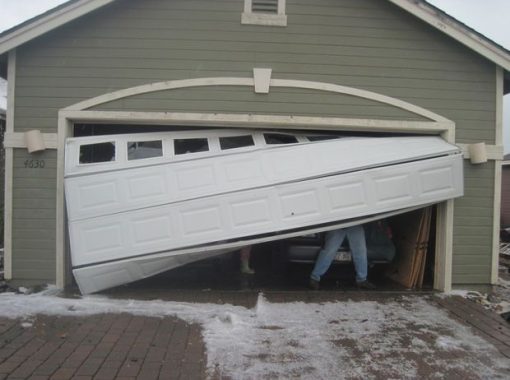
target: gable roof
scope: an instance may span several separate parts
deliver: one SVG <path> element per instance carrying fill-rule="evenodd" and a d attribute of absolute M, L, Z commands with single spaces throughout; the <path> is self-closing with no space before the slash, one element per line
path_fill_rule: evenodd
<path fill-rule="evenodd" d="M 501 46 L 430 4 L 424 0 L 386 0 L 408 12 L 483 56 L 510 73 L 510 51 Z M 0 34 L 0 58 L 9 51 L 37 37 L 117 0 L 71 0 Z"/>
<path fill-rule="evenodd" d="M 5 31 L 0 34 L 0 54 L 3 54 L 27 42 L 82 16 L 111 3 L 117 0 L 70 0 L 46 12 L 12 28 Z"/>

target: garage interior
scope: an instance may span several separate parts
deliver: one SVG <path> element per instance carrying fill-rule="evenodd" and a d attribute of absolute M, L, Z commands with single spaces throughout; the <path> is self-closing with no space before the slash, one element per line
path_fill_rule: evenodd
<path fill-rule="evenodd" d="M 250 275 L 240 273 L 239 250 L 188 264 L 152 277 L 105 291 L 109 294 L 140 289 L 225 290 L 237 291 L 252 290 L 302 290 L 307 286 L 310 273 L 313 268 L 314 258 L 322 245 L 325 232 L 315 235 L 275 241 L 256 245 L 252 248 L 250 263 L 256 274 Z M 420 289 L 428 291 L 433 289 L 436 230 L 436 206 L 429 207 L 375 221 L 370 224 L 383 226 L 383 232 L 394 247 L 395 255 L 393 260 L 371 258 L 369 252 L 369 279 L 376 285 L 378 290 L 390 290 Z M 126 128 L 131 133 L 163 132 L 194 129 L 198 127 L 185 127 L 158 125 L 88 124 L 78 124 L 73 125 L 73 137 L 79 137 L 118 134 L 126 133 Z M 355 282 L 353 265 L 348 256 L 348 243 L 346 239 L 336 260 L 321 281 L 321 290 L 355 289 Z M 407 134 L 399 133 L 353 133 L 344 131 L 340 134 L 347 136 L 402 136 Z M 369 233 L 367 233 L 367 245 L 370 253 Z M 299 250 L 305 252 L 304 257 L 299 257 Z"/>
<path fill-rule="evenodd" d="M 250 264 L 255 271 L 254 275 L 241 274 L 239 251 L 233 252 L 196 262 L 168 271 L 156 276 L 106 291 L 106 293 L 119 293 L 134 291 L 138 289 L 155 290 L 166 289 L 232 291 L 284 291 L 303 290 L 307 288 L 310 273 L 313 268 L 313 260 L 294 260 L 289 255 L 289 246 L 299 241 L 299 237 L 295 239 L 279 240 L 254 246 L 252 250 Z M 433 210 L 430 222 L 430 232 L 426 244 L 410 241 L 418 235 L 419 217 L 422 209 L 392 217 L 384 220 L 391 229 L 396 250 L 395 259 L 391 262 L 381 260 L 369 261 L 369 278 L 377 287 L 376 291 L 400 291 L 409 289 L 427 291 L 433 291 L 435 244 L 435 207 L 429 207 Z M 356 290 L 354 268 L 351 261 L 335 261 L 321 280 L 321 290 Z M 423 266 L 420 270 L 424 279 L 421 283 L 410 286 L 408 278 L 411 274 L 411 259 L 415 259 L 417 252 L 410 246 L 419 247 L 424 255 Z M 315 241 L 322 241 L 322 237 L 308 242 L 317 254 L 320 247 Z M 341 251 L 348 251 L 348 242 L 344 241 Z"/>

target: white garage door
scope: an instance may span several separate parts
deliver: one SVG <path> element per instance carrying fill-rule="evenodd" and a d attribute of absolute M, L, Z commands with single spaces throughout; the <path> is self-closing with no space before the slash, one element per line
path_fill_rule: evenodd
<path fill-rule="evenodd" d="M 329 229 L 342 224 L 401 211 L 461 196 L 463 191 L 462 156 L 459 149 L 436 137 L 345 137 L 317 135 L 299 135 L 254 131 L 207 131 L 106 136 L 68 139 L 66 146 L 66 172 L 65 185 L 73 272 L 82 292 L 87 293 L 147 277 L 194 260 L 231 250 L 247 244 L 281 238 L 281 234 L 302 233 L 311 229 Z"/>

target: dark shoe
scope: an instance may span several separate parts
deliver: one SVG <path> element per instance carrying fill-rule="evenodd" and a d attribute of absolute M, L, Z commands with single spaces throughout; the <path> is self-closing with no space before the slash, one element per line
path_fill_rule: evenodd
<path fill-rule="evenodd" d="M 358 282 L 357 281 L 356 285 L 358 289 L 371 290 L 377 289 L 376 288 L 376 286 L 367 280 L 364 281 Z"/>
<path fill-rule="evenodd" d="M 309 288 L 313 290 L 319 290 L 320 288 L 320 282 L 311 278 L 310 277 L 309 284 Z"/>

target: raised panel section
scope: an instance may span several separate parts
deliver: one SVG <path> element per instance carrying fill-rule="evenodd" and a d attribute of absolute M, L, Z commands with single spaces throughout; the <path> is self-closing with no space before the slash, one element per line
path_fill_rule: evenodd
<path fill-rule="evenodd" d="M 222 229 L 222 220 L 220 206 L 212 206 L 198 207 L 193 205 L 189 207 L 184 206 L 182 211 L 179 212 L 182 222 L 183 234 L 186 236 L 202 234 L 208 234 L 214 232 L 220 232 Z"/>
<path fill-rule="evenodd" d="M 453 181 L 455 175 L 450 168 L 443 168 L 437 168 L 425 170 L 421 172 L 422 179 L 421 184 L 424 194 L 429 194 L 433 192 L 447 191 L 454 186 Z"/>
<path fill-rule="evenodd" d="M 320 203 L 318 197 L 317 189 L 313 189 L 305 188 L 305 189 L 282 193 L 280 195 L 280 199 L 282 210 L 283 219 L 286 221 L 298 219 L 305 217 L 319 216 L 321 210 L 319 206 Z"/>
<path fill-rule="evenodd" d="M 377 201 L 381 203 L 394 203 L 404 201 L 410 199 L 412 190 L 411 185 L 412 178 L 411 180 L 412 173 L 407 173 L 403 175 L 402 174 L 380 178 L 374 178 L 373 182 L 376 188 L 377 197 Z"/>
<path fill-rule="evenodd" d="M 340 209 L 340 210 L 344 210 L 363 207 L 366 207 L 367 198 L 366 189 L 363 182 L 359 181 L 360 182 L 351 182 L 336 186 L 331 186 L 327 188 L 327 192 L 330 205 L 332 211 Z"/>
<path fill-rule="evenodd" d="M 177 184 L 177 191 L 183 191 L 203 189 L 208 189 L 212 188 L 215 184 L 214 170 L 209 164 L 205 164 L 202 166 L 195 166 L 184 168 L 175 167 L 175 171 Z"/>
<path fill-rule="evenodd" d="M 230 204 L 232 224 L 234 229 L 253 227 L 257 227 L 271 222 L 271 204 L 270 197 L 257 197 L 252 199 L 248 199 L 244 201 L 232 201 Z"/>
<path fill-rule="evenodd" d="M 169 216 L 159 216 L 155 217 L 149 217 L 133 221 L 134 233 L 134 245 L 142 245 L 147 242 L 154 243 L 164 242 L 171 239 L 172 224 Z"/>
<path fill-rule="evenodd" d="M 93 182 L 82 186 L 79 190 L 79 199 L 81 207 L 91 209 L 108 206 L 117 205 L 119 198 L 119 193 L 115 182 L 106 180 L 105 182 Z"/>
<path fill-rule="evenodd" d="M 164 176 L 159 175 L 156 171 L 155 173 L 148 174 L 136 173 L 136 176 L 132 176 L 126 180 L 128 189 L 129 199 L 135 201 L 141 199 L 160 199 L 160 197 L 167 195 L 167 189 Z"/>

